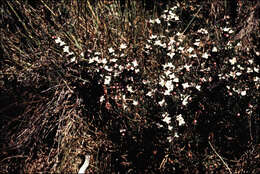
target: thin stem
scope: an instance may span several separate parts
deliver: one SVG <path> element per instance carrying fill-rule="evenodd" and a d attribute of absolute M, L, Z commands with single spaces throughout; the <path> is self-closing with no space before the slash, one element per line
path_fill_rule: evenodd
<path fill-rule="evenodd" d="M 232 174 L 232 172 L 230 168 L 229 168 L 227 164 L 223 159 L 216 151 L 210 141 L 208 141 L 210 146 L 213 151 L 220 159 L 225 166 L 229 172 L 231 174 Z"/>

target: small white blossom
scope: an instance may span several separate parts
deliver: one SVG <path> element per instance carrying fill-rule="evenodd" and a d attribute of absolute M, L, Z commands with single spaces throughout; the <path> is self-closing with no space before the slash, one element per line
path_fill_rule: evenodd
<path fill-rule="evenodd" d="M 107 63 L 107 60 L 104 58 L 105 59 L 101 59 L 100 63 L 105 64 Z"/>
<path fill-rule="evenodd" d="M 188 88 L 189 86 L 188 82 L 184 83 L 182 85 L 184 89 Z"/>
<path fill-rule="evenodd" d="M 186 50 L 190 53 L 192 53 L 194 49 L 195 48 L 190 47 Z"/>
<path fill-rule="evenodd" d="M 133 101 L 133 105 L 136 105 L 134 106 L 138 105 L 138 101 L 134 100 Z"/>
<path fill-rule="evenodd" d="M 113 53 L 114 51 L 115 50 L 111 47 L 108 49 L 109 53 Z"/>
<path fill-rule="evenodd" d="M 228 28 L 226 27 L 222 29 L 224 32 L 228 32 L 232 29 L 230 28 Z"/>
<path fill-rule="evenodd" d="M 236 75 L 237 76 L 239 76 L 243 74 L 241 72 L 237 72 Z"/>
<path fill-rule="evenodd" d="M 84 57 L 84 52 L 83 52 L 79 55 L 82 57 Z"/>
<path fill-rule="evenodd" d="M 202 58 L 208 59 L 209 55 L 207 53 L 203 53 L 202 56 Z"/>
<path fill-rule="evenodd" d="M 160 78 L 160 83 L 159 81 L 160 86 L 164 87 L 166 82 L 165 81 L 164 79 Z"/>
<path fill-rule="evenodd" d="M 159 105 L 162 106 L 165 104 L 165 99 L 163 99 L 163 100 L 158 102 Z"/>
<path fill-rule="evenodd" d="M 127 48 L 127 45 L 123 43 L 120 45 L 120 49 L 124 49 Z"/>
<path fill-rule="evenodd" d="M 136 59 L 132 62 L 132 63 L 134 67 L 137 67 L 138 65 L 138 63 Z"/>
<path fill-rule="evenodd" d="M 163 121 L 168 124 L 170 124 L 171 120 L 171 116 L 170 118 L 169 115 L 167 112 L 162 115 L 164 117 L 162 121 Z"/>
<path fill-rule="evenodd" d="M 231 59 L 229 59 L 230 64 L 233 65 L 237 62 L 236 58 L 234 57 Z"/>
<path fill-rule="evenodd" d="M 63 51 L 63 52 L 68 53 L 70 53 L 69 48 L 69 46 L 64 46 Z"/>
<path fill-rule="evenodd" d="M 62 41 L 60 37 L 57 37 L 57 39 L 55 39 L 55 42 L 61 46 L 64 46 L 65 44 L 66 43 Z"/>
<path fill-rule="evenodd" d="M 76 58 L 74 57 L 72 57 L 70 61 L 71 63 L 76 61 Z"/>
<path fill-rule="evenodd" d="M 190 71 L 190 67 L 193 65 L 189 65 L 185 64 L 184 67 L 186 70 L 186 71 Z"/>
<path fill-rule="evenodd" d="M 127 90 L 131 93 L 135 92 L 134 91 L 132 87 L 133 86 L 127 85 Z"/>
<path fill-rule="evenodd" d="M 196 85 L 196 87 L 195 88 L 200 91 L 201 87 L 200 85 Z"/>
<path fill-rule="evenodd" d="M 151 34 L 150 39 L 156 39 L 157 37 L 157 35 L 152 35 Z"/>
<path fill-rule="evenodd" d="M 165 85 L 165 87 L 169 90 L 173 90 L 173 86 L 174 87 L 172 83 L 172 81 L 168 80 Z"/>
<path fill-rule="evenodd" d="M 159 18 L 158 18 L 154 20 L 156 21 L 155 22 L 158 24 L 162 23 L 161 22 Z"/>
<path fill-rule="evenodd" d="M 146 95 L 150 97 L 153 95 L 152 91 L 149 91 Z"/>
<path fill-rule="evenodd" d="M 180 127 L 181 126 L 185 124 L 185 122 L 181 114 L 180 114 L 176 116 L 176 120 L 178 121 Z"/>
<path fill-rule="evenodd" d="M 104 83 L 105 85 L 109 85 L 111 81 L 111 76 L 105 76 L 105 80 Z"/>
<path fill-rule="evenodd" d="M 150 19 L 149 22 L 150 23 L 154 24 L 155 20 Z"/>
<path fill-rule="evenodd" d="M 218 52 L 217 47 L 214 46 L 212 49 L 212 52 L 217 52 L 217 50 Z"/>
<path fill-rule="evenodd" d="M 246 95 L 246 91 L 241 91 L 241 95 L 244 96 Z"/>
<path fill-rule="evenodd" d="M 156 40 L 154 44 L 154 45 L 161 46 L 162 45 L 161 40 Z"/>
<path fill-rule="evenodd" d="M 118 60 L 116 58 L 112 58 L 111 60 L 110 58 L 110 62 L 114 62 L 114 63 Z"/>
<path fill-rule="evenodd" d="M 248 67 L 247 67 L 247 73 L 250 73 L 254 71 L 250 68 Z"/>
<path fill-rule="evenodd" d="M 188 100 L 190 96 L 191 95 L 187 95 L 184 99 L 183 98 L 182 105 L 186 106 L 188 104 Z"/>
<path fill-rule="evenodd" d="M 105 68 L 104 69 L 109 72 L 112 72 L 113 70 L 113 68 L 112 67 L 108 67 L 107 65 L 103 67 Z"/>
<path fill-rule="evenodd" d="M 196 39 L 194 45 L 196 46 L 200 46 L 200 40 L 198 39 Z"/>
<path fill-rule="evenodd" d="M 102 95 L 100 98 L 100 102 L 103 103 L 105 101 L 105 97 Z"/>

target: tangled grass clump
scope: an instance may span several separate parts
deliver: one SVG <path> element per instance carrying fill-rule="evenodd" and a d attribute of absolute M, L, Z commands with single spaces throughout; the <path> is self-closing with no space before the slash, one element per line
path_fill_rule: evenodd
<path fill-rule="evenodd" d="M 37 3 L 14 1 L 5 1 L 1 6 L 1 45 L 0 50 L 2 57 L 0 64 L 0 98 L 1 150 L 0 171 L 4 173 L 33 173 L 37 172 L 64 173 L 77 173 L 84 161 L 84 157 L 90 155 L 90 161 L 85 173 L 198 173 L 202 172 L 233 173 L 257 173 L 259 169 L 259 84 L 259 19 L 259 3 L 240 2 L 237 7 L 236 26 L 227 15 L 222 17 L 221 12 L 227 8 L 224 2 L 209 2 L 201 4 L 189 1 L 180 3 L 170 2 L 163 6 L 155 6 L 153 11 L 145 10 L 142 2 L 130 1 L 124 4 L 120 1 L 103 2 L 81 1 L 41 1 Z"/>

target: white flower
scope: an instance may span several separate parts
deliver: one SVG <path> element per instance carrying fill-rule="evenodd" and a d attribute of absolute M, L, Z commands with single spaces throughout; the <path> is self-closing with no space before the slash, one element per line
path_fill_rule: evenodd
<path fill-rule="evenodd" d="M 170 52 L 166 54 L 168 55 L 166 56 L 169 56 L 170 58 L 174 58 L 172 57 L 176 54 L 174 52 Z"/>
<path fill-rule="evenodd" d="M 175 69 L 175 66 L 171 63 L 173 62 L 168 62 L 168 63 L 163 65 L 163 67 L 164 69 L 169 68 Z"/>
<path fill-rule="evenodd" d="M 107 63 L 107 60 L 104 58 L 105 59 L 101 59 L 100 63 L 105 64 Z"/>
<path fill-rule="evenodd" d="M 237 72 L 236 75 L 237 76 L 239 76 L 243 74 L 241 72 Z"/>
<path fill-rule="evenodd" d="M 63 51 L 63 52 L 68 53 L 70 53 L 69 48 L 69 46 L 64 46 Z"/>
<path fill-rule="evenodd" d="M 214 46 L 212 49 L 212 52 L 217 52 L 217 50 L 218 52 L 217 47 Z"/>
<path fill-rule="evenodd" d="M 182 51 L 184 50 L 184 47 L 178 47 L 177 50 Z"/>
<path fill-rule="evenodd" d="M 201 88 L 201 86 L 200 85 L 196 85 L 195 89 L 196 88 L 199 92 Z"/>
<path fill-rule="evenodd" d="M 124 49 L 127 48 L 127 45 L 123 43 L 120 45 L 120 49 Z"/>
<path fill-rule="evenodd" d="M 181 126 L 185 124 L 185 122 L 181 114 L 180 113 L 177 117 L 176 115 L 176 119 L 179 123 L 179 126 Z"/>
<path fill-rule="evenodd" d="M 153 91 L 149 91 L 146 95 L 151 97 L 153 93 L 151 92 Z"/>
<path fill-rule="evenodd" d="M 259 68 L 255 67 L 254 66 L 254 71 L 258 73 L 259 73 Z"/>
<path fill-rule="evenodd" d="M 118 60 L 116 58 L 112 58 L 111 60 L 110 58 L 110 62 L 114 62 L 114 63 Z"/>
<path fill-rule="evenodd" d="M 167 95 L 171 95 L 171 91 L 173 91 L 168 89 L 164 91 L 164 95 L 166 96 Z"/>
<path fill-rule="evenodd" d="M 170 124 L 171 120 L 171 118 L 170 118 L 168 113 L 167 112 L 162 115 L 164 117 L 162 121 L 163 121 L 168 124 Z"/>
<path fill-rule="evenodd" d="M 184 106 L 188 104 L 188 100 L 190 96 L 191 95 L 187 95 L 182 102 L 182 103 Z"/>
<path fill-rule="evenodd" d="M 158 18 L 154 20 L 156 21 L 155 22 L 158 24 L 162 23 L 161 22 L 159 18 Z"/>
<path fill-rule="evenodd" d="M 109 72 L 112 72 L 113 70 L 113 68 L 112 67 L 108 67 L 107 65 L 103 68 Z"/>
<path fill-rule="evenodd" d="M 156 39 L 157 37 L 157 35 L 152 35 L 151 34 L 150 39 Z"/>
<path fill-rule="evenodd" d="M 83 52 L 79 55 L 82 57 L 84 57 L 84 52 Z"/>
<path fill-rule="evenodd" d="M 246 95 L 246 91 L 241 91 L 241 95 L 244 96 Z"/>
<path fill-rule="evenodd" d="M 173 82 L 178 83 L 179 82 L 179 78 L 175 77 L 173 80 Z"/>
<path fill-rule="evenodd" d="M 202 56 L 202 58 L 208 59 L 209 55 L 207 53 L 203 53 Z"/>
<path fill-rule="evenodd" d="M 202 28 L 198 30 L 198 33 L 207 34 L 208 34 L 208 31 L 206 29 Z"/>
<path fill-rule="evenodd" d="M 184 89 L 188 88 L 189 86 L 188 82 L 184 83 L 182 85 Z"/>
<path fill-rule="evenodd" d="M 184 67 L 186 70 L 186 71 L 190 71 L 190 67 L 193 65 L 189 65 L 185 64 Z"/>
<path fill-rule="evenodd" d="M 101 52 L 95 52 L 94 55 L 97 56 L 101 55 Z"/>
<path fill-rule="evenodd" d="M 163 87 L 164 87 L 166 82 L 165 83 L 164 79 L 160 78 L 160 80 L 159 84 Z"/>
<path fill-rule="evenodd" d="M 108 49 L 109 53 L 113 53 L 114 51 L 115 50 L 111 47 Z"/>
<path fill-rule="evenodd" d="M 100 98 L 100 102 L 103 103 L 104 100 L 105 102 L 105 98 L 103 94 Z"/>
<path fill-rule="evenodd" d="M 200 46 L 200 40 L 197 40 L 196 38 L 196 42 L 193 44 L 196 46 Z"/>
<path fill-rule="evenodd" d="M 105 85 L 109 85 L 111 81 L 111 76 L 105 76 L 105 80 L 104 83 Z"/>
<path fill-rule="evenodd" d="M 61 42 L 62 41 L 60 37 L 57 37 L 55 40 L 55 41 L 57 44 Z"/>
<path fill-rule="evenodd" d="M 191 47 L 190 47 L 186 50 L 190 53 L 193 53 L 191 52 L 195 49 Z"/>
<path fill-rule="evenodd" d="M 133 101 L 133 105 L 136 105 L 134 106 L 138 105 L 138 101 L 134 100 Z"/>
<path fill-rule="evenodd" d="M 135 92 L 134 91 L 132 87 L 133 86 L 127 85 L 127 90 L 131 93 Z"/>
<path fill-rule="evenodd" d="M 250 68 L 248 67 L 247 67 L 247 73 L 250 73 L 254 71 Z"/>
<path fill-rule="evenodd" d="M 132 63 L 134 67 L 137 67 L 138 65 L 138 63 L 136 59 L 132 62 Z"/>
<path fill-rule="evenodd" d="M 175 132 L 174 135 L 174 137 L 178 138 L 179 136 L 177 132 Z"/>
<path fill-rule="evenodd" d="M 233 65 L 237 62 L 236 58 L 235 57 L 231 59 L 229 59 L 230 64 Z"/>
<path fill-rule="evenodd" d="M 94 58 L 89 58 L 88 62 L 90 63 L 90 64 L 94 62 Z"/>
<path fill-rule="evenodd" d="M 156 40 L 154 44 L 155 45 L 161 46 L 162 45 L 161 40 Z"/>
<path fill-rule="evenodd" d="M 232 29 L 230 28 L 228 28 L 226 27 L 222 29 L 224 32 L 228 32 Z"/>
<path fill-rule="evenodd" d="M 167 76 L 172 73 L 170 70 L 167 70 L 163 73 Z"/>
<path fill-rule="evenodd" d="M 170 81 L 168 80 L 165 85 L 165 87 L 169 90 L 173 90 L 173 86 L 172 81 Z"/>
<path fill-rule="evenodd" d="M 162 106 L 165 104 L 165 99 L 163 99 L 163 100 L 158 102 L 159 105 Z"/>
<path fill-rule="evenodd" d="M 248 62 L 251 64 L 253 64 L 253 59 L 249 59 Z"/>
<path fill-rule="evenodd" d="M 234 32 L 231 28 L 228 32 L 230 34 Z"/>
<path fill-rule="evenodd" d="M 155 20 L 150 19 L 149 22 L 153 24 L 155 21 Z"/>
<path fill-rule="evenodd" d="M 76 58 L 74 57 L 72 57 L 70 61 L 71 63 L 74 62 L 75 62 Z"/>
<path fill-rule="evenodd" d="M 55 42 L 61 46 L 64 46 L 65 44 L 66 43 L 62 41 L 60 37 L 57 37 L 57 39 L 55 39 Z"/>

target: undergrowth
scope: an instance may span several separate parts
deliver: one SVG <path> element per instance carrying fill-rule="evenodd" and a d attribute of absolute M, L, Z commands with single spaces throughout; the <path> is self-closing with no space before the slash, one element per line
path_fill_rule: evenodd
<path fill-rule="evenodd" d="M 230 13 L 228 1 L 206 1 L 202 3 L 195 1 L 177 2 L 166 2 L 154 1 L 153 7 L 145 1 L 42 1 L 4 1 L 1 5 L 1 27 L 0 96 L 1 152 L 0 169 L 1 173 L 34 173 L 38 172 L 57 173 L 77 173 L 83 162 L 90 157 L 87 173 L 256 173 L 260 171 L 259 164 L 259 84 L 259 2 L 237 1 L 235 12 Z"/>

